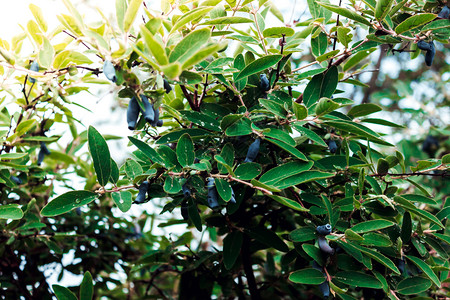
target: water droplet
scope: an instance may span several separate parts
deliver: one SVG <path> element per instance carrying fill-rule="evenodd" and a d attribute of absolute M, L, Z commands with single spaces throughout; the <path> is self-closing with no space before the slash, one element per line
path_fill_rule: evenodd
<path fill-rule="evenodd" d="M 125 203 L 123 202 L 125 201 L 121 199 L 119 202 L 121 204 Z"/>
<path fill-rule="evenodd" d="M 79 199 L 75 199 L 75 203 L 80 203 L 82 201 Z"/>

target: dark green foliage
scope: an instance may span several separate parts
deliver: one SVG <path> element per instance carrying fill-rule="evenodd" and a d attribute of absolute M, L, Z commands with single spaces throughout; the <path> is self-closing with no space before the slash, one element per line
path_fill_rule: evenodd
<path fill-rule="evenodd" d="M 22 28 L 26 31 L 10 41 L 0 40 L 1 73 L 4 81 L 0 112 L 0 279 L 3 299 L 50 299 L 52 295 L 72 299 L 181 299 L 314 299 L 335 297 L 339 299 L 423 299 L 448 297 L 450 184 L 447 184 L 450 164 L 447 116 L 448 20 L 435 17 L 443 4 L 438 1 L 358 1 L 357 5 L 307 0 L 307 9 L 295 25 L 279 13 L 280 1 L 161 1 L 161 12 L 156 7 L 146 10 L 142 1 L 116 0 L 111 22 L 101 15 L 95 23 L 83 23 L 84 10 L 64 0 L 67 11 L 58 15 L 59 29 L 49 29 L 37 6 L 29 6 L 35 19 Z M 128 102 L 127 121 L 132 134 L 128 138 L 103 127 L 97 115 L 86 118 L 100 129 L 84 123 L 77 109 L 86 107 L 87 114 L 104 108 L 102 101 L 81 102 L 84 93 L 96 91 L 98 85 L 113 94 L 115 114 Z M 430 55 L 435 45 L 427 40 L 442 43 L 433 68 L 425 71 L 408 60 L 421 59 L 421 49 Z M 84 278 L 81 284 L 70 281 L 51 286 L 42 272 L 55 267 L 60 279 L 70 273 Z M 32 84 L 23 84 L 31 61 L 39 61 L 42 76 Z M 43 169 L 35 166 L 36 153 L 41 163 L 50 142 L 53 150 Z M 402 69 L 385 72 L 386 58 L 400 63 Z M 28 50 L 21 43 L 36 45 L 35 53 Z M 110 153 L 109 147 L 127 144 L 116 152 Z M 282 21 L 275 28 L 271 22 L 274 16 Z M 98 77 L 102 64 L 107 81 Z"/>
<path fill-rule="evenodd" d="M 111 61 L 107 60 L 105 60 L 103 66 L 103 72 L 106 77 L 106 78 L 115 83 L 117 81 L 116 72 L 115 68 Z"/>
<path fill-rule="evenodd" d="M 187 201 L 183 201 L 180 208 L 181 213 L 183 220 L 187 221 L 188 219 L 189 221 L 188 205 Z"/>

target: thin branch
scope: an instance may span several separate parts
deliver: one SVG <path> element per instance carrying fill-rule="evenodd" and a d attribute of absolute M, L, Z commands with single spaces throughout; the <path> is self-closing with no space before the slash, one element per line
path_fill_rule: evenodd
<path fill-rule="evenodd" d="M 191 96 L 185 86 L 186 85 L 180 85 L 180 87 L 191 108 L 191 109 L 195 111 L 199 111 L 199 108 L 197 107 L 196 106 L 191 97 Z"/>
<path fill-rule="evenodd" d="M 280 72 L 281 64 L 282 60 L 280 60 L 277 65 L 276 76 L 276 77 L 273 84 L 272 89 L 276 86 L 276 84 L 278 81 L 280 76 Z M 281 39 L 279 40 L 280 48 L 281 46 L 280 53 L 282 56 L 283 52 L 285 43 L 286 45 L 285 35 L 283 34 Z"/>

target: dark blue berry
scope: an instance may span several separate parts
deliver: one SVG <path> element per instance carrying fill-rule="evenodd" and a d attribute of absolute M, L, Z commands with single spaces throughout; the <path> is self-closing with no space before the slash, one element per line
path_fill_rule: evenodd
<path fill-rule="evenodd" d="M 261 142 L 260 138 L 258 138 L 249 146 L 248 150 L 244 163 L 249 162 L 253 162 L 256 158 L 259 152 L 260 146 L 260 142 Z"/>
<path fill-rule="evenodd" d="M 127 114 L 127 118 L 128 126 L 129 130 L 134 130 L 136 127 L 137 121 L 139 116 L 140 108 L 138 103 L 135 97 L 133 96 L 130 100 L 128 105 Z"/>

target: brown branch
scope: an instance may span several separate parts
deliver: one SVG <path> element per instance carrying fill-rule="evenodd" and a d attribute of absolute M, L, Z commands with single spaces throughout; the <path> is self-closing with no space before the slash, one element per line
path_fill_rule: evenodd
<path fill-rule="evenodd" d="M 180 85 L 180 87 L 191 108 L 191 109 L 195 111 L 199 111 L 198 107 L 196 107 L 196 106 L 191 97 L 191 96 L 185 86 L 186 85 Z"/>

